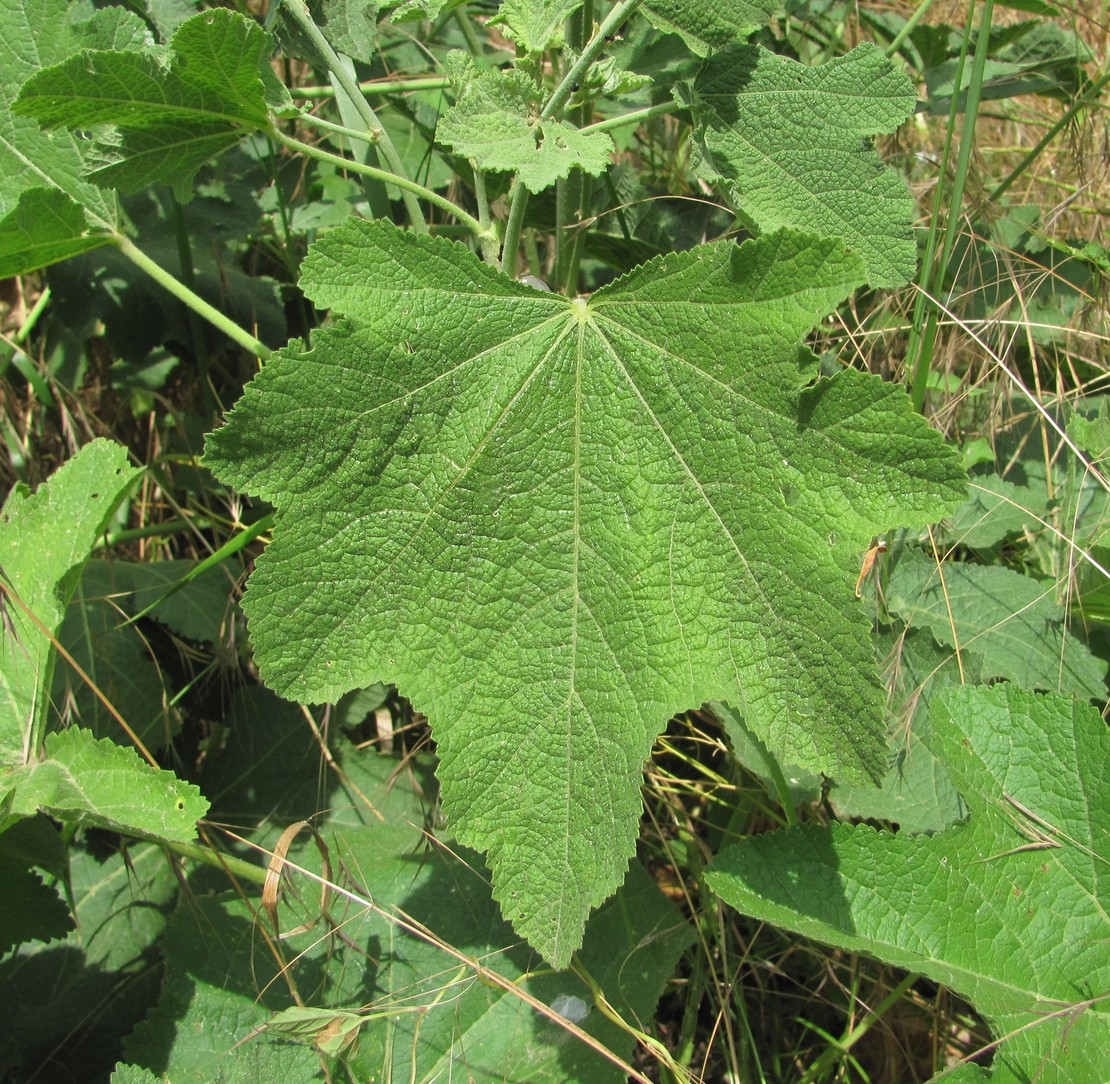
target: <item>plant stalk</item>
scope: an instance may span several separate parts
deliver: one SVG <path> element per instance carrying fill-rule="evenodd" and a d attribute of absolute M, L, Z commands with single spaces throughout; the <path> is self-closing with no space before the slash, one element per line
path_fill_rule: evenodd
<path fill-rule="evenodd" d="M 372 177 L 419 196 L 460 220 L 481 243 L 487 234 L 496 240 L 496 236 L 491 228 L 484 227 L 480 221 L 441 195 L 403 176 L 396 175 L 343 157 L 302 142 L 293 137 L 277 132 L 274 137 L 289 148 L 352 172 Z"/>
<path fill-rule="evenodd" d="M 286 0 L 285 9 L 327 61 L 332 78 L 350 99 L 362 119 L 390 169 L 396 176 L 406 176 L 403 163 L 388 134 L 360 89 L 358 83 L 315 23 L 304 0 Z M 413 228 L 419 232 L 428 232 L 428 226 L 414 192 L 402 186 L 402 199 Z"/>
<path fill-rule="evenodd" d="M 128 237 L 115 232 L 111 239 L 121 253 L 175 297 L 245 349 L 265 361 L 272 354 L 269 348 L 171 275 L 144 253 Z"/>

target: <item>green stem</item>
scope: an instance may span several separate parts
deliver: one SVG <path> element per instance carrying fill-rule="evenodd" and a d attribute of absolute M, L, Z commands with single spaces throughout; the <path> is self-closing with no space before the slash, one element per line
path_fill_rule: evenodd
<path fill-rule="evenodd" d="M 216 851 L 198 844 L 160 839 L 153 837 L 138 837 L 144 838 L 186 858 L 230 872 L 241 879 L 264 887 L 268 870 L 234 856 Z"/>
<path fill-rule="evenodd" d="M 235 535 L 231 539 L 208 556 L 201 560 L 189 570 L 171 587 L 154 601 L 126 621 L 123 625 L 131 625 L 154 610 L 172 595 L 203 574 L 232 556 L 273 526 L 275 517 L 271 512 Z"/>
<path fill-rule="evenodd" d="M 641 0 L 620 0 L 602 23 L 597 32 L 565 75 L 541 112 L 541 119 L 554 118 L 563 108 L 574 92 L 574 87 L 580 83 L 584 74 L 604 49 L 617 30 L 634 12 Z"/>
<path fill-rule="evenodd" d="M 922 0 L 922 2 L 910 17 L 902 28 L 892 40 L 885 50 L 885 55 L 889 58 L 894 56 L 899 50 L 906 39 L 931 8 L 934 0 Z"/>
<path fill-rule="evenodd" d="M 261 342 L 180 282 L 147 256 L 128 238 L 121 234 L 112 234 L 112 241 L 125 257 L 146 273 L 175 297 L 245 349 L 264 360 L 270 357 L 271 351 Z"/>
<path fill-rule="evenodd" d="M 50 287 L 46 286 L 42 291 L 30 312 L 12 339 L 15 344 L 20 346 L 27 340 L 50 301 L 52 294 Z"/>
<path fill-rule="evenodd" d="M 679 102 L 666 102 L 594 123 L 583 127 L 579 129 L 580 134 L 588 134 L 596 132 L 607 132 L 633 125 L 637 125 L 656 116 L 673 114 L 687 108 Z"/>
<path fill-rule="evenodd" d="M 944 184 L 939 184 L 933 206 L 932 227 L 921 274 L 924 287 L 915 304 L 913 326 L 907 351 L 907 365 L 913 373 L 911 399 L 915 410 L 919 412 L 923 409 L 931 363 L 938 314 L 934 306 L 925 311 L 930 299 L 939 295 L 946 277 L 947 268 L 958 233 L 955 223 L 962 202 L 969 161 L 975 141 L 974 137 L 989 43 L 989 31 L 993 10 L 993 0 L 986 0 L 980 20 L 972 71 L 964 107 L 964 117 L 952 188 L 948 196 L 949 224 L 939 257 L 935 257 L 937 224 L 941 219 Z M 946 176 L 951 139 L 959 109 L 959 99 L 963 68 L 970 36 L 974 9 L 974 4 L 969 9 L 963 48 L 958 66 L 948 126 L 949 134 L 942 163 L 941 178 Z"/>
<path fill-rule="evenodd" d="M 525 213 L 530 191 L 518 180 L 514 181 L 510 196 L 510 211 L 506 225 L 501 254 L 501 270 L 514 277 L 516 272 L 516 260 Z"/>
<path fill-rule="evenodd" d="M 407 178 L 333 154 L 278 132 L 275 137 L 284 145 L 299 152 L 349 171 L 375 178 L 417 195 L 450 214 L 466 225 L 472 234 L 483 242 L 487 233 L 495 238 L 493 231 L 482 226 L 481 222 L 441 195 Z"/>
<path fill-rule="evenodd" d="M 481 251 L 484 261 L 494 267 L 498 266 L 499 257 L 496 231 L 492 228 L 490 208 L 486 190 L 484 174 L 475 160 L 470 160 L 473 173 L 475 197 L 478 214 L 478 220 L 483 232 L 480 236 Z"/>
<path fill-rule="evenodd" d="M 445 89 L 451 84 L 446 77 L 424 77 L 424 78 L 369 81 L 356 84 L 363 95 L 374 94 L 385 95 L 422 90 Z M 335 88 L 330 86 L 315 86 L 313 87 L 290 88 L 291 95 L 295 98 L 310 100 L 327 99 L 335 96 Z"/>
<path fill-rule="evenodd" d="M 388 134 L 360 89 L 358 83 L 314 22 L 304 0 L 286 0 L 285 9 L 325 59 L 329 67 L 329 74 L 348 96 L 366 125 L 367 129 L 392 172 L 400 177 L 405 175 L 403 163 Z M 412 226 L 419 232 L 428 232 L 428 226 L 414 192 L 402 187 L 402 198 Z"/>
<path fill-rule="evenodd" d="M 94 545 L 94 549 L 109 548 L 142 539 L 191 532 L 195 530 L 204 530 L 213 526 L 212 522 L 204 518 L 192 519 L 175 518 L 166 521 L 137 528 L 130 528 L 113 531 L 101 536 Z"/>
<path fill-rule="evenodd" d="M 329 120 L 323 117 L 312 114 L 305 114 L 299 119 L 307 125 L 318 128 L 357 141 L 373 146 L 375 142 L 373 135 L 366 131 L 360 131 Z"/>

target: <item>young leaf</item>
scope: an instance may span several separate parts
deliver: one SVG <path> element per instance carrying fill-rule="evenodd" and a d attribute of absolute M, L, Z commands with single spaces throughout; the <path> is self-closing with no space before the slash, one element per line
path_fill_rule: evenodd
<path fill-rule="evenodd" d="M 0 668 L 0 765 L 17 764 L 34 755 L 32 729 L 45 719 L 45 692 L 49 690 L 53 664 L 49 637 L 56 634 L 82 567 L 98 534 L 139 472 L 128 465 L 126 449 L 107 440 L 92 441 L 31 496 L 22 486 L 13 490 L 0 513 L 0 584 L 15 597 L 4 599 L 5 622 L 2 627 L 3 664 Z M 22 610 L 17 599 L 37 617 L 37 624 Z"/>
<path fill-rule="evenodd" d="M 517 172 L 522 182 L 534 193 L 552 185 L 577 166 L 589 174 L 600 175 L 609 167 L 613 145 L 609 136 L 601 132 L 583 134 L 568 124 L 552 119 L 539 120 L 535 85 L 523 72 L 473 72 L 460 100 L 441 117 L 436 130 L 436 139 L 454 148 L 458 153 L 475 160 L 481 169 Z"/>
<path fill-rule="evenodd" d="M 560 47 L 563 43 L 563 29 L 567 19 L 582 6 L 584 0 L 503 0 L 493 21 L 503 26 L 506 37 L 513 41 L 527 54 L 538 54 L 550 47 Z"/>
<path fill-rule="evenodd" d="M 879 833 L 866 825 L 795 829 L 752 837 L 720 853 L 706 878 L 725 901 L 746 913 L 853 952 L 863 952 L 950 986 L 974 1004 L 1000 1040 L 990 1079 L 1065 1084 L 1104 1079 L 1110 1039 L 1110 961 L 1105 872 L 1110 853 L 1106 725 L 1095 710 L 1061 696 L 1031 694 L 1010 685 L 948 688 L 934 703 L 932 743 L 971 808 L 970 822 L 927 838 Z"/>
<path fill-rule="evenodd" d="M 386 222 L 350 221 L 318 241 L 304 263 L 302 285 L 314 301 L 356 317 L 316 336 L 312 350 L 294 343 L 268 363 L 208 446 L 207 461 L 225 482 L 270 499 L 279 509 L 274 541 L 258 563 L 245 604 L 262 673 L 282 695 L 323 702 L 378 680 L 394 681 L 434 721 L 446 807 L 463 842 L 489 852 L 498 897 L 517 929 L 559 967 L 578 945 L 587 913 L 619 884 L 635 843 L 641 764 L 671 714 L 715 697 L 732 699 L 776 755 L 851 779 L 878 775 L 885 759 L 880 691 L 852 567 L 873 534 L 900 522 L 924 522 L 958 503 L 966 492 L 955 456 L 912 410 L 903 391 L 853 371 L 807 388 L 816 361 L 799 338 L 861 280 L 860 264 L 838 242 L 785 233 L 746 244 L 719 243 L 654 261 L 584 299 L 541 293 L 501 275 L 457 243 L 405 234 Z"/>
<path fill-rule="evenodd" d="M 46 128 L 64 126 L 75 128 L 116 125 L 116 136 L 104 136 L 97 145 L 108 161 L 89 175 L 98 184 L 131 192 L 158 182 L 171 183 L 182 202 L 190 198 L 193 177 L 207 159 L 235 145 L 246 135 L 270 124 L 260 70 L 269 48 L 269 38 L 256 24 L 223 8 L 197 14 L 176 30 L 170 48 L 138 51 L 87 50 L 32 76 L 24 85 L 12 110 L 21 115 L 34 117 Z"/>
<path fill-rule="evenodd" d="M 4 794 L 11 814 L 27 817 L 41 809 L 59 820 L 174 841 L 193 842 L 196 822 L 207 813 L 208 804 L 194 785 L 184 782 L 168 771 L 155 768 L 143 761 L 135 751 L 96 737 L 78 726 L 64 732 L 48 735 L 45 744 L 46 759 L 7 774 L 3 779 Z"/>
<path fill-rule="evenodd" d="M 913 111 L 916 99 L 912 84 L 874 45 L 866 44 L 819 67 L 809 67 L 758 47 L 734 47 L 713 56 L 703 66 L 692 87 L 680 88 L 679 96 L 695 113 L 701 161 L 695 164 L 707 179 L 723 181 L 735 205 L 765 232 L 788 225 L 840 238 L 865 260 L 868 281 L 875 285 L 899 285 L 911 280 L 917 263 L 912 225 L 916 207 L 903 178 L 884 166 L 869 142 L 872 134 L 893 132 Z"/>

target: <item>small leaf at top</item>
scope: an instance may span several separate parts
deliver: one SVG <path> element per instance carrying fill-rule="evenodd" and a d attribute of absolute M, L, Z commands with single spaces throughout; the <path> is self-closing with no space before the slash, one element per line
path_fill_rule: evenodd
<path fill-rule="evenodd" d="M 679 97 L 694 111 L 700 155 L 697 170 L 708 179 L 723 181 L 736 207 L 765 231 L 790 226 L 840 238 L 865 260 L 868 280 L 873 285 L 900 285 L 911 280 L 917 263 L 912 225 L 916 207 L 903 178 L 882 164 L 868 137 L 894 131 L 913 111 L 916 99 L 912 83 L 871 43 L 818 67 L 809 67 L 759 47 L 736 46 L 706 60 L 692 87 L 680 88 Z"/>
<path fill-rule="evenodd" d="M 517 172 L 522 182 L 533 192 L 539 192 L 565 177 L 577 166 L 592 175 L 601 175 L 609 166 L 613 145 L 609 136 L 601 132 L 584 134 L 570 125 L 553 119 L 539 119 L 539 105 L 535 85 L 524 73 L 512 70 L 500 72 L 472 72 L 459 101 L 441 117 L 436 130 L 436 138 L 460 154 L 475 160 L 481 169 Z"/>
<path fill-rule="evenodd" d="M 582 6 L 583 0 L 504 0 L 492 21 L 502 25 L 506 36 L 517 44 L 525 53 L 534 54 L 553 46 L 557 47 L 563 45 L 563 31 L 567 18 Z"/>
<path fill-rule="evenodd" d="M 782 5 L 776 0 L 716 0 L 712 3 L 706 3 L 702 0 L 645 0 L 640 9 L 651 24 L 661 30 L 680 35 L 692 51 L 701 56 L 747 38 L 756 30 L 768 23 L 771 17 Z"/>
<path fill-rule="evenodd" d="M 85 128 L 111 124 L 117 127 L 117 136 L 101 138 L 99 145 L 108 162 L 89 175 L 96 183 L 130 192 L 157 182 L 172 183 L 180 199 L 189 199 L 193 177 L 204 162 L 270 122 L 260 70 L 268 49 L 268 37 L 257 25 L 231 11 L 218 9 L 201 13 L 178 27 L 170 47 L 138 51 L 86 50 L 31 77 L 24 86 L 12 110 L 35 118 L 45 127 Z"/>
<path fill-rule="evenodd" d="M 1104 1079 L 1110 1040 L 1110 925 L 1106 870 L 1110 857 L 1110 814 L 1106 724 L 1093 708 L 1054 694 L 1037 695 L 1006 684 L 989 687 L 950 687 L 931 706 L 932 745 L 971 808 L 969 822 L 928 837 L 878 832 L 864 824 L 764 833 L 721 851 L 706 876 L 723 900 L 746 913 L 849 951 L 863 953 L 943 983 L 968 999 L 986 1018 L 999 1042 L 993 1056 L 991 1080 L 1071 1084 Z"/>
<path fill-rule="evenodd" d="M 351 220 L 316 243 L 303 264 L 303 287 L 315 302 L 352 318 L 274 355 L 208 445 L 208 463 L 224 481 L 277 504 L 276 536 L 256 568 L 245 602 L 261 672 L 282 695 L 324 701 L 377 680 L 394 681 L 434 723 L 447 811 L 461 840 L 489 852 L 497 896 L 517 929 L 559 967 L 578 946 L 587 913 L 620 884 L 636 836 L 642 763 L 671 714 L 714 698 L 730 698 L 777 756 L 849 778 L 876 777 L 885 759 L 881 695 L 864 617 L 855 599 L 853 562 L 872 536 L 901 522 L 924 523 L 960 501 L 965 491 L 956 457 L 912 410 L 902 390 L 853 371 L 809 387 L 816 361 L 799 341 L 861 279 L 861 264 L 838 243 L 787 232 L 746 244 L 718 243 L 653 261 L 584 299 L 536 291 L 489 268 L 460 244 L 403 233 L 388 223 Z"/>

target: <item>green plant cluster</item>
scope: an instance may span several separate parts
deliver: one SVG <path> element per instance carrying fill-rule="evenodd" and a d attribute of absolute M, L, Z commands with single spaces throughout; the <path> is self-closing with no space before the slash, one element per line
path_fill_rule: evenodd
<path fill-rule="evenodd" d="M 1029 1079 L 1097 1084 L 1110 1074 L 1110 793 L 1105 766 L 1110 580 L 1106 319 L 1097 301 L 1110 261 L 1097 239 L 1054 231 L 1037 205 L 1010 199 L 1063 128 L 1099 108 L 1099 53 L 1044 3 L 1028 18 L 994 20 L 991 2 L 964 27 L 823 3 L 672 0 L 283 0 L 258 14 L 173 0 L 98 6 L 79 0 L 2 0 L 0 16 L 0 273 L 16 283 L 18 324 L 0 346 L 0 378 L 30 409 L 3 415 L 11 489 L 0 515 L 0 871 L 0 980 L 13 1009 L 0 1032 L 0 1075 L 22 1082 L 90 1072 L 115 1081 L 466 1079 L 528 1081 Z M 762 1029 L 728 958 L 765 922 L 824 946 L 828 967 L 901 968 L 900 977 Z M 1064 110 L 1037 147 L 980 185 L 971 164 L 977 136 L 1031 94 Z M 928 1052 L 880 1070 L 861 1052 L 899 1011 L 919 1012 L 939 988 L 962 1000 Z M 922 152 L 884 160 L 874 142 L 938 136 L 940 169 Z M 993 363 L 987 375 L 944 355 L 954 325 Z M 1021 347 L 993 345 L 994 324 L 1024 328 Z M 924 229 L 915 192 L 928 179 L 934 202 Z M 684 725 L 700 727 L 696 753 L 672 744 Z M 900 344 L 852 359 L 849 340 Z M 942 225 L 967 201 L 973 228 Z"/>

